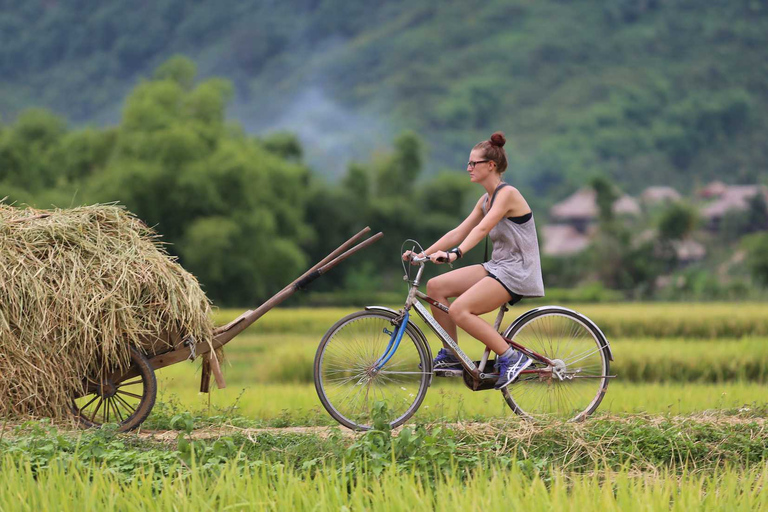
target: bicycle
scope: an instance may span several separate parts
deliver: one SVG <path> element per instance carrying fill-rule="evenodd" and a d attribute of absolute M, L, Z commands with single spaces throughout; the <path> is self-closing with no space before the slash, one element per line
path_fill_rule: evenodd
<path fill-rule="evenodd" d="M 320 401 L 331 416 L 342 425 L 354 430 L 372 429 L 373 404 L 378 401 L 386 402 L 392 428 L 402 425 L 419 409 L 434 377 L 459 377 L 473 391 L 492 390 L 499 373 L 485 370 L 492 363 L 488 347 L 479 361 L 473 361 L 435 320 L 418 298 L 447 313 L 449 308 L 418 290 L 427 258 L 412 258 L 419 268 L 414 279 L 410 280 L 410 266 L 404 263 L 405 276 L 409 289 L 404 308 L 398 311 L 380 306 L 371 306 L 343 318 L 331 327 L 319 344 L 314 363 L 314 382 Z M 613 357 L 609 342 L 594 322 L 578 312 L 558 306 L 543 306 L 524 312 L 501 334 L 510 345 L 526 354 L 534 361 L 516 380 L 501 390 L 505 401 L 516 414 L 531 420 L 566 419 L 570 421 L 581 421 L 594 412 L 602 400 L 610 380 L 609 369 Z M 411 309 L 415 311 L 446 347 L 451 348 L 464 369 L 433 369 L 431 349 L 423 332 L 411 319 Z M 498 332 L 508 307 L 504 303 L 496 316 L 495 327 Z"/>

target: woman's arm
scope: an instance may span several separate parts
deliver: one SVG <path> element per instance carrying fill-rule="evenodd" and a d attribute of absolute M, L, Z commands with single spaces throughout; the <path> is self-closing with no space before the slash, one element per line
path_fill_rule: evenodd
<path fill-rule="evenodd" d="M 465 239 L 470 232 L 480 224 L 483 219 L 482 206 L 481 206 L 485 196 L 483 196 L 478 201 L 469 216 L 458 226 L 446 234 L 423 252 L 428 255 L 438 251 L 444 251 L 454 247 Z"/>

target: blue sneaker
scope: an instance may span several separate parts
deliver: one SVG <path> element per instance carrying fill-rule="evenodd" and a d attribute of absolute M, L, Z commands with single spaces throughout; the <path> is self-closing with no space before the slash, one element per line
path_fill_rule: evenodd
<path fill-rule="evenodd" d="M 500 374 L 494 388 L 498 390 L 504 388 L 515 380 L 523 370 L 532 364 L 532 360 L 527 356 L 517 350 L 510 358 L 498 357 L 497 362 Z"/>
<path fill-rule="evenodd" d="M 454 355 L 451 351 L 445 348 L 441 348 L 433 361 L 433 369 L 461 369 L 462 367 L 460 362 Z"/>

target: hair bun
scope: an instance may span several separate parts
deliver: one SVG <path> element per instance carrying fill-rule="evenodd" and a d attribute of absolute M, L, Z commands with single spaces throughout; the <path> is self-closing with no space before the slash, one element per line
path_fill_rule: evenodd
<path fill-rule="evenodd" d="M 489 141 L 491 145 L 499 147 L 503 147 L 506 142 L 505 136 L 504 136 L 503 132 L 498 131 L 493 133 Z"/>

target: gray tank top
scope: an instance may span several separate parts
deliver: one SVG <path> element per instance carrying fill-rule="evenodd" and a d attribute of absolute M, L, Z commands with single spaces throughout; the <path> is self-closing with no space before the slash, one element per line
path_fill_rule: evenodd
<path fill-rule="evenodd" d="M 483 264 L 484 268 L 495 277 L 510 291 L 524 297 L 544 297 L 544 291 L 538 243 L 534 220 L 531 213 L 522 217 L 510 218 L 502 218 L 491 230 L 489 235 L 493 245 L 492 259 Z M 482 206 L 484 216 L 492 206 L 498 191 L 509 184 L 502 182 L 494 192 L 489 206 L 487 193 Z"/>

